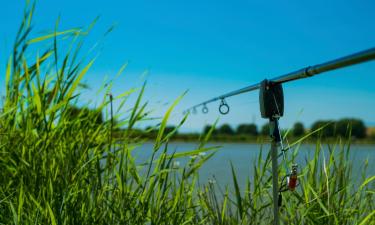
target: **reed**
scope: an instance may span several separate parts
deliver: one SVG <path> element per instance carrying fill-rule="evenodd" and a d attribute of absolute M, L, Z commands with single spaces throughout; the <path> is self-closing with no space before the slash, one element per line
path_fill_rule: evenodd
<path fill-rule="evenodd" d="M 103 86 L 99 92 L 102 100 L 97 106 L 97 111 L 81 111 L 72 114 L 72 108 L 80 102 L 80 93 L 83 87 L 81 81 L 95 61 L 87 56 L 81 57 L 80 50 L 84 39 L 92 27 L 59 31 L 57 25 L 54 32 L 40 37 L 32 37 L 31 23 L 34 9 L 34 5 L 27 8 L 6 67 L 6 94 L 0 119 L 0 224 L 272 224 L 270 156 L 263 162 L 261 154 L 254 164 L 254 180 L 248 180 L 246 190 L 240 190 L 235 170 L 235 165 L 231 168 L 233 176 L 233 186 L 227 186 L 223 192 L 215 183 L 199 184 L 199 169 L 219 149 L 206 146 L 213 129 L 200 139 L 196 149 L 186 152 L 168 152 L 168 142 L 177 129 L 166 134 L 165 129 L 172 111 L 182 97 L 178 98 L 166 112 L 160 124 L 156 127 L 158 131 L 150 159 L 142 164 L 136 164 L 132 153 L 147 140 L 136 135 L 133 128 L 148 117 L 147 103 L 142 99 L 145 86 L 138 90 L 126 91 L 118 96 L 111 96 L 111 82 Z M 330 154 L 324 155 L 318 140 L 314 158 L 306 160 L 306 166 L 300 176 L 300 185 L 294 193 L 284 193 L 284 203 L 281 210 L 283 224 L 374 224 L 374 176 L 367 178 L 363 173 L 360 183 L 354 181 L 348 154 L 351 145 L 340 142 L 331 146 Z M 172 163 L 179 158 L 197 155 L 201 152 L 210 152 L 204 156 L 192 157 L 187 165 L 177 168 Z M 126 127 L 121 137 L 113 135 L 113 130 Z M 135 104 L 129 105 L 127 101 L 130 96 L 138 94 Z M 114 112 L 111 106 L 117 100 L 119 108 Z M 106 116 L 102 120 L 100 112 L 108 110 Z M 181 120 L 180 127 L 184 122 L 187 115 Z M 130 112 L 125 114 L 117 113 L 123 111 Z M 281 169 L 279 174 L 286 174 Z M 298 154 L 298 148 L 293 154 Z"/>

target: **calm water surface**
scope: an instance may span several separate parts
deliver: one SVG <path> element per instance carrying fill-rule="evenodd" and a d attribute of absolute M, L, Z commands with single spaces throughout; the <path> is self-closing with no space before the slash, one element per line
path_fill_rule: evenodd
<path fill-rule="evenodd" d="M 217 183 L 221 186 L 233 184 L 230 166 L 230 162 L 232 162 L 236 170 L 238 181 L 241 187 L 244 187 L 247 178 L 252 178 L 253 172 L 254 161 L 258 159 L 261 149 L 263 149 L 263 158 L 265 158 L 269 150 L 270 146 L 266 145 L 243 143 L 211 143 L 206 146 L 221 146 L 214 156 L 205 163 L 200 170 L 200 179 L 201 183 L 207 182 L 210 179 L 215 178 Z M 359 177 L 363 171 L 365 161 L 368 160 L 368 167 L 366 173 L 366 177 L 375 175 L 375 145 L 352 145 L 350 149 L 349 157 L 353 164 L 353 176 Z M 314 158 L 315 145 L 311 144 L 305 144 L 300 146 L 296 160 L 301 170 L 306 164 L 306 160 Z M 133 151 L 136 161 L 139 163 L 147 161 L 151 156 L 153 145 L 152 143 L 146 143 Z M 197 143 L 174 142 L 169 144 L 168 148 L 168 152 L 182 152 L 197 149 Z M 178 159 L 178 164 L 182 166 L 189 161 L 188 157 Z M 327 144 L 322 144 L 324 154 L 328 159 L 328 150 L 329 148 Z M 292 152 L 288 152 L 287 156 L 291 157 Z M 335 151 L 339 152 L 340 148 L 338 146 Z M 282 163 L 281 158 L 280 157 L 279 164 Z"/>

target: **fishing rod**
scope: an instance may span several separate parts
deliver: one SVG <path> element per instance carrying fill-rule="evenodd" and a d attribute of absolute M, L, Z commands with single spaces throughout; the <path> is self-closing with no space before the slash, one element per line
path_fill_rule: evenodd
<path fill-rule="evenodd" d="M 269 81 L 273 83 L 280 84 L 300 79 L 311 77 L 318 74 L 341 68 L 361 63 L 375 59 L 375 47 L 360 52 L 343 57 L 323 63 L 312 66 L 309 66 L 274 78 L 269 80 Z M 203 106 L 202 110 L 203 114 L 208 112 L 207 104 L 216 101 L 221 100 L 222 111 L 219 111 L 223 114 L 226 114 L 230 111 L 228 105 L 225 101 L 226 98 L 245 93 L 249 92 L 254 91 L 260 88 L 261 83 L 257 83 L 228 93 L 227 93 L 203 102 L 189 108 L 186 112 L 197 108 Z"/>
<path fill-rule="evenodd" d="M 281 147 L 282 154 L 286 166 L 286 160 L 285 151 L 289 148 L 284 148 L 281 135 L 280 133 L 279 120 L 284 114 L 284 98 L 282 84 L 287 82 L 310 77 L 318 74 L 353 65 L 373 60 L 375 59 L 375 48 L 371 48 L 366 50 L 313 66 L 309 66 L 268 80 L 266 79 L 256 84 L 248 86 L 208 100 L 194 106 L 186 110 L 185 114 L 191 111 L 195 112 L 198 107 L 202 106 L 202 113 L 208 113 L 208 108 L 206 104 L 220 100 L 219 113 L 224 114 L 229 113 L 229 106 L 225 100 L 226 98 L 245 93 L 257 90 L 259 89 L 259 105 L 262 118 L 269 119 L 270 134 L 271 140 L 272 179 L 273 197 L 273 204 L 274 224 L 279 225 L 279 209 L 282 205 L 282 197 L 281 193 L 288 190 L 293 192 L 298 185 L 298 165 L 293 163 L 290 173 L 282 178 L 280 190 L 279 188 L 278 159 L 278 148 Z M 288 171 L 287 165 L 286 170 Z"/>

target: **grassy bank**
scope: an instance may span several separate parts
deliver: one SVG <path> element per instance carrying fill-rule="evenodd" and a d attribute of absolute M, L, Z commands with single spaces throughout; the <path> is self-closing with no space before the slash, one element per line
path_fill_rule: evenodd
<path fill-rule="evenodd" d="M 3 111 L 0 116 L 0 224 L 272 224 L 270 156 L 263 160 L 261 154 L 254 164 L 254 179 L 248 181 L 246 190 L 239 190 L 237 181 L 246 177 L 236 177 L 235 166 L 231 168 L 233 172 L 233 182 L 230 187 L 218 187 L 214 183 L 198 184 L 199 168 L 214 155 L 216 149 L 205 147 L 211 133 L 200 137 L 195 150 L 181 153 L 168 153 L 168 143 L 177 130 L 165 132 L 168 119 L 180 98 L 170 106 L 157 129 L 156 138 L 149 140 L 134 133 L 134 126 L 147 118 L 147 103 L 142 99 L 144 87 L 137 92 L 127 91 L 118 96 L 111 96 L 111 84 L 103 85 L 97 110 L 108 111 L 102 123 L 97 123 L 97 113 L 85 113 L 72 118 L 70 107 L 81 102 L 79 96 L 82 78 L 89 70 L 94 61 L 88 58 L 81 59 L 79 53 L 81 42 L 91 28 L 62 31 L 57 30 L 44 36 L 34 37 L 31 27 L 32 7 L 26 13 L 16 39 L 13 51 L 6 66 L 6 94 Z M 321 149 L 321 141 L 316 140 L 315 158 L 308 159 L 299 176 L 300 184 L 295 192 L 285 192 L 281 215 L 283 224 L 370 224 L 375 217 L 374 184 L 375 177 L 367 177 L 363 174 L 351 174 L 352 163 L 348 158 L 351 142 L 334 144 L 329 155 L 324 155 Z M 153 141 L 154 145 L 149 160 L 141 164 L 135 164 L 132 152 L 145 141 Z M 181 168 L 173 168 L 173 161 L 179 158 L 197 155 L 201 152 L 209 152 L 205 156 L 189 158 L 190 162 Z M 112 101 L 118 101 L 121 109 L 130 113 L 123 115 L 111 111 Z M 120 141 L 114 134 L 114 130 L 126 127 Z M 126 104 L 130 94 L 138 96 L 134 105 Z M 61 45 L 69 47 L 67 51 L 58 51 Z M 282 167 L 279 172 L 282 178 L 286 172 Z M 360 176 L 360 185 L 352 181 Z M 363 172 L 368 164 L 363 162 Z M 264 149 L 262 153 L 267 155 L 268 149 Z M 297 149 L 292 155 L 299 154 Z M 186 117 L 181 120 L 182 125 Z"/>

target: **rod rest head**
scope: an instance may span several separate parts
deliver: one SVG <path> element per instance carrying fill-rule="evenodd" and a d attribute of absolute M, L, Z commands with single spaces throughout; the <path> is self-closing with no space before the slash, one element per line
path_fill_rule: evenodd
<path fill-rule="evenodd" d="M 260 110 L 262 118 L 267 118 L 269 119 L 282 117 L 284 112 L 284 102 L 283 89 L 281 84 L 276 83 L 269 81 L 266 79 L 261 82 L 260 87 L 259 96 Z"/>

